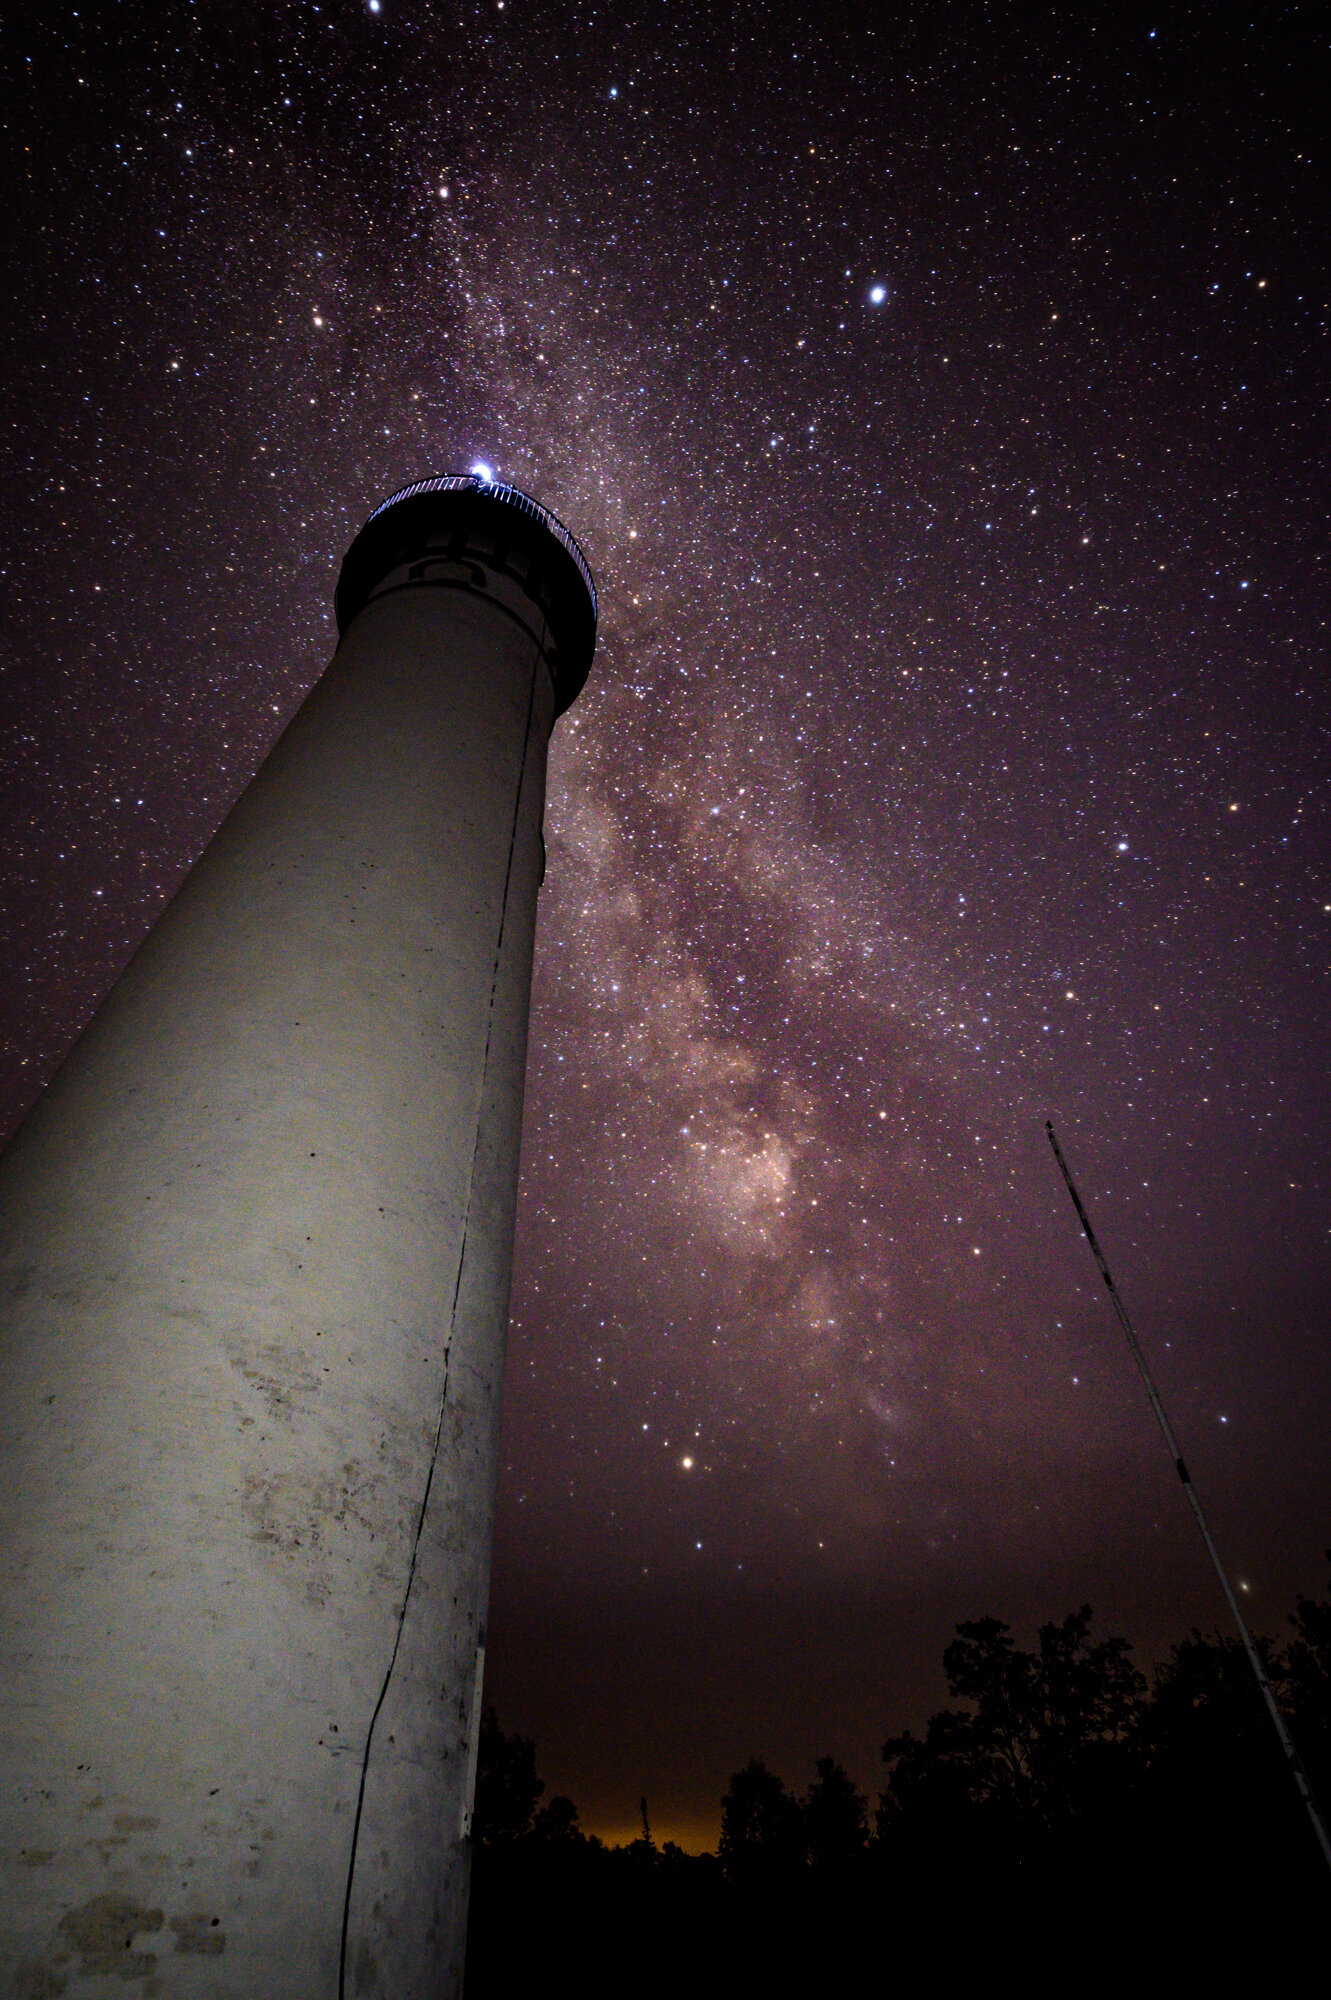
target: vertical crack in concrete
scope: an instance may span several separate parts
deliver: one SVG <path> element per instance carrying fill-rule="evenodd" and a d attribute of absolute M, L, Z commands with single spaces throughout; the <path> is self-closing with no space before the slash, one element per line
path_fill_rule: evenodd
<path fill-rule="evenodd" d="M 452 1340 L 466 1255 L 476 1159 L 479 1148 L 495 1008 L 521 802 L 530 745 L 538 672 L 545 655 L 548 626 L 543 620 L 542 636 L 535 649 L 517 780 L 486 1024 L 486 1036 L 482 1062 L 458 1262 L 450 1311 L 449 1336 L 444 1353 L 444 1374 L 438 1415 L 394 1641 L 383 1681 L 367 1730 L 358 1787 L 343 1905 L 338 1972 L 338 2000 L 345 2000 L 351 1902 L 369 1763 L 375 1728 L 388 1693 L 402 1639 L 446 1413 Z"/>

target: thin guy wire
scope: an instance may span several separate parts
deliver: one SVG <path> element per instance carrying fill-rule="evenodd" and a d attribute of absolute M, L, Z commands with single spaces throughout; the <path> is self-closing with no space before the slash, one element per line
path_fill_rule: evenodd
<path fill-rule="evenodd" d="M 1121 1299 L 1050 1120 L 1045 1123 L 1049 1142 L 1146 1390 L 1147 1396 L 1165 1441 L 1242 1640 L 1243 1646 L 1280 1742 L 1281 1749 L 1310 1820 L 1325 1862 L 1331 1869 L 1331 1841 L 1321 1810 L 1256 1646 L 1209 1526 L 1174 1432 L 1128 1314 Z"/>

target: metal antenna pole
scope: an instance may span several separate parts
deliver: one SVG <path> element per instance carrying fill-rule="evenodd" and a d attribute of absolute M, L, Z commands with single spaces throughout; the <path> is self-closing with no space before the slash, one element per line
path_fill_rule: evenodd
<path fill-rule="evenodd" d="M 1331 1838 L 1307 1775 L 1207 1521 L 1174 1432 L 1127 1311 L 1121 1299 L 1052 1125 L 1045 1121 L 1049 1142 L 1143 1383 L 1149 1401 L 1174 1464 L 1242 1640 L 1245 1651 L 1281 1745 L 1281 1750 L 1310 1820 L 1323 1857 L 1331 1869 Z"/>

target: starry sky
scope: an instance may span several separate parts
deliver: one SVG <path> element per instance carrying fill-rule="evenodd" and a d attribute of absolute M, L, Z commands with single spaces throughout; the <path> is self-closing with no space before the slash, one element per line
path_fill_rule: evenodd
<path fill-rule="evenodd" d="M 323 667 L 338 561 L 371 506 L 414 475 L 486 462 L 557 510 L 583 542 L 602 587 L 598 662 L 553 742 L 487 1689 L 597 1831 L 629 1836 L 645 1792 L 657 1834 L 708 1842 L 728 1772 L 757 1752 L 802 1785 L 825 1750 L 874 1787 L 881 1740 L 942 1700 L 938 1656 L 955 1620 L 994 1611 L 1020 1632 L 1086 1598 L 1151 1656 L 1224 1609 L 1044 1141 L 1055 1119 L 1257 1626 L 1274 1631 L 1331 1537 L 1324 994 L 1331 897 L 1327 834 L 1325 65 L 1310 9 L 1161 6 L 816 8 L 474 0 L 239 0 L 225 7 L 31 8 L 5 26 L 3 109 L 10 177 L 3 377 L 3 1112 L 15 1122 Z"/>

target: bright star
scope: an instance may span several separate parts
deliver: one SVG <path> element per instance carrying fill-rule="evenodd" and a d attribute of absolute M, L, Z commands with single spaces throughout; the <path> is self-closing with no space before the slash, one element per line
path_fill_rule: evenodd
<path fill-rule="evenodd" d="M 492 467 L 483 461 L 476 461 L 469 469 L 471 475 L 486 484 L 494 483 L 495 474 Z"/>
<path fill-rule="evenodd" d="M 870 302 L 875 305 L 881 305 L 886 299 L 886 286 L 879 284 L 872 287 L 869 294 Z"/>

